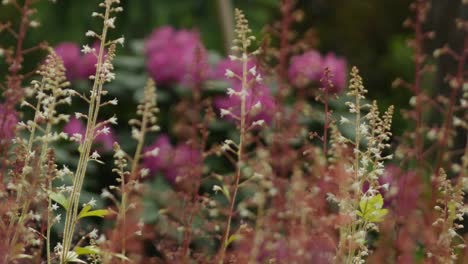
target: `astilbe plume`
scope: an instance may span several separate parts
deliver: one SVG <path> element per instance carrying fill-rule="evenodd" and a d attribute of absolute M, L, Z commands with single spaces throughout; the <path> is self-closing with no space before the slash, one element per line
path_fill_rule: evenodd
<path fill-rule="evenodd" d="M 14 40 L 14 47 L 5 47 L 0 45 L 0 57 L 5 58 L 6 65 L 8 66 L 4 81 L 0 85 L 4 102 L 2 104 L 2 110 L 0 113 L 0 123 L 4 130 L 6 125 L 12 120 L 12 116 L 19 117 L 16 109 L 17 105 L 21 102 L 25 94 L 23 83 L 27 77 L 33 75 L 35 70 L 26 69 L 24 66 L 26 59 L 29 55 L 47 47 L 47 43 L 43 42 L 27 48 L 26 41 L 29 32 L 36 27 L 40 26 L 40 22 L 34 18 L 36 13 L 35 5 L 40 1 L 28 0 L 23 1 L 11 0 L 1 2 L 4 8 L 11 8 L 18 13 L 18 23 L 13 23 L 13 21 L 0 21 L 0 34 L 10 37 Z M 3 182 L 6 171 L 10 165 L 8 159 L 1 159 L 0 164 L 0 186 L 3 192 Z M 10 140 L 3 137 L 0 141 L 0 155 L 5 157 L 10 149 Z"/>
<path fill-rule="evenodd" d="M 347 218 L 340 228 L 340 240 L 336 257 L 338 262 L 349 263 L 364 263 L 364 259 L 369 255 L 369 250 L 366 244 L 366 231 L 377 230 L 377 223 L 382 221 L 389 210 L 383 208 L 383 199 L 378 189 L 389 188 L 385 185 L 381 185 L 378 180 L 384 173 L 383 161 L 393 158 L 390 156 L 383 156 L 383 150 L 389 147 L 390 133 L 393 111 L 393 107 L 390 107 L 381 118 L 375 101 L 372 105 L 363 104 L 367 90 L 363 87 L 362 79 L 359 75 L 357 68 L 352 68 L 348 95 L 355 98 L 354 102 L 347 102 L 350 112 L 356 115 L 355 121 L 351 121 L 342 118 L 340 123 L 352 123 L 355 128 L 355 139 L 351 140 L 341 137 L 343 143 L 352 145 L 354 157 L 345 168 L 349 176 L 346 182 L 340 186 L 339 191 L 332 199 L 338 202 L 341 214 Z M 368 183 L 370 187 L 365 192 L 363 189 L 364 183 Z M 368 107 L 369 111 L 365 116 L 362 111 Z M 366 149 L 362 149 L 366 141 Z"/>
<path fill-rule="evenodd" d="M 36 203 L 39 197 L 48 200 L 48 206 L 45 211 L 47 216 L 47 248 L 49 249 L 51 219 L 50 214 L 51 201 L 47 197 L 52 187 L 51 182 L 55 176 L 48 173 L 53 164 L 54 157 L 51 151 L 51 144 L 55 141 L 68 138 L 66 134 L 54 132 L 53 128 L 61 122 L 68 120 L 69 116 L 58 112 L 59 105 L 70 105 L 74 91 L 67 88 L 70 83 L 66 81 L 65 70 L 62 61 L 52 50 L 37 73 L 41 77 L 40 81 L 32 81 L 32 86 L 29 93 L 37 101 L 33 103 L 24 100 L 22 105 L 31 108 L 34 112 L 33 120 L 19 123 L 18 129 L 27 130 L 30 138 L 24 139 L 19 137 L 15 139 L 15 147 L 22 155 L 17 155 L 15 163 L 21 162 L 22 166 L 21 172 L 10 171 L 10 188 L 14 189 L 17 203 L 19 208 L 11 208 L 20 212 L 13 214 L 10 219 L 10 227 L 15 227 L 14 233 L 10 235 L 8 242 L 12 247 L 17 247 L 18 239 L 24 239 L 24 234 L 28 232 L 26 224 L 29 217 L 29 212 L 33 206 L 38 206 Z M 27 243 L 19 248 L 20 252 L 14 250 L 5 255 L 7 260 L 17 258 L 26 248 Z M 32 199 L 35 195 L 37 199 Z"/>
<path fill-rule="evenodd" d="M 122 150 L 118 143 L 114 143 L 114 167 L 113 171 L 118 175 L 117 181 L 120 185 L 114 186 L 110 186 L 110 191 L 104 189 L 102 197 L 110 198 L 117 208 L 114 212 L 116 216 L 116 223 L 109 240 L 106 244 L 101 246 L 107 248 L 109 254 L 104 254 L 104 260 L 106 263 L 120 258 L 127 259 L 127 252 L 129 245 L 127 241 L 135 243 L 135 235 L 142 235 L 143 222 L 136 215 L 141 213 L 137 206 L 140 198 L 137 194 L 141 192 L 142 187 L 140 181 L 149 176 L 150 172 L 148 169 L 140 165 L 140 161 L 144 158 L 151 156 L 159 156 L 159 150 L 145 151 L 143 147 L 144 146 L 147 133 L 159 131 L 156 114 L 160 111 L 157 107 L 157 100 L 155 84 L 152 80 L 148 80 L 145 89 L 144 96 L 137 109 L 137 114 L 140 118 L 130 120 L 129 123 L 132 127 L 132 136 L 137 142 L 135 151 L 132 157 Z M 128 254 L 139 253 L 140 252 L 132 252 Z M 135 259 L 135 257 L 130 257 L 130 259 Z"/>

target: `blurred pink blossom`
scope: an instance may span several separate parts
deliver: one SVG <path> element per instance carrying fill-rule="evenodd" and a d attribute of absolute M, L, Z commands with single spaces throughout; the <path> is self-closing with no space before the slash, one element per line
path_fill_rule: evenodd
<path fill-rule="evenodd" d="M 175 31 L 171 26 L 165 26 L 154 30 L 152 34 L 148 37 L 145 43 L 145 54 L 147 58 L 147 69 L 150 75 L 157 83 L 162 84 L 183 83 L 194 76 L 205 76 L 199 72 L 207 71 L 206 67 L 200 65 L 207 65 L 207 54 L 203 45 L 197 32 L 186 30 Z M 195 77 L 196 81 L 200 82 L 199 77 Z"/>
<path fill-rule="evenodd" d="M 85 80 L 89 79 L 89 76 L 94 75 L 96 71 L 97 58 L 95 54 L 91 53 L 85 54 L 81 54 L 81 49 L 79 45 L 75 43 L 69 42 L 64 42 L 59 44 L 54 48 L 56 53 L 63 59 L 64 65 L 66 69 L 67 79 L 71 81 L 78 80 Z M 98 52 L 99 47 L 99 43 L 97 41 L 92 47 Z"/>
<path fill-rule="evenodd" d="M 110 132 L 107 134 L 100 133 L 95 139 L 94 142 L 100 145 L 101 149 L 104 151 L 112 151 L 113 149 L 113 145 L 116 140 L 113 130 L 110 127 Z M 74 134 L 81 134 L 83 140 L 86 132 L 86 127 L 84 123 L 80 120 L 75 118 L 71 118 L 69 122 L 65 125 L 64 130 L 64 132 L 70 135 L 70 136 Z"/>
<path fill-rule="evenodd" d="M 176 183 L 177 177 L 182 176 L 188 170 L 201 163 L 202 159 L 200 152 L 187 144 L 179 144 L 175 147 L 171 144 L 168 136 L 164 134 L 158 137 L 151 146 L 147 147 L 144 151 L 148 152 L 158 148 L 159 150 L 157 156 L 147 155 L 144 159 L 143 163 L 145 167 L 149 169 L 153 175 L 158 172 L 162 173 L 167 180 L 172 183 Z"/>
<path fill-rule="evenodd" d="M 323 71 L 323 67 L 322 57 L 318 51 L 312 50 L 301 55 L 296 56 L 292 56 L 290 66 L 288 72 L 289 78 L 292 83 L 297 86 L 303 86 L 307 84 L 312 81 L 319 81 L 321 77 Z"/>
<path fill-rule="evenodd" d="M 332 93 L 339 93 L 344 90 L 346 85 L 347 67 L 345 59 L 338 57 L 333 53 L 329 53 L 323 57 L 318 51 L 312 50 L 300 55 L 292 56 L 288 74 L 290 81 L 295 85 L 301 87 L 305 86 L 313 82 L 319 82 L 322 77 L 325 68 L 328 67 L 333 76 L 332 80 L 334 85 Z"/>
<path fill-rule="evenodd" d="M 81 58 L 80 52 L 80 48 L 77 44 L 70 42 L 63 42 L 56 46 L 55 49 L 56 54 L 62 58 L 64 65 L 66 69 L 66 73 L 67 79 L 71 81 L 79 79 L 78 69 L 79 71 L 79 62 Z"/>
<path fill-rule="evenodd" d="M 332 80 L 334 85 L 333 90 L 329 92 L 335 93 L 339 93 L 343 91 L 345 89 L 347 77 L 347 67 L 346 60 L 340 57 L 338 57 L 334 54 L 332 53 L 328 53 L 325 57 L 323 61 L 323 68 L 328 67 L 333 76 Z"/>

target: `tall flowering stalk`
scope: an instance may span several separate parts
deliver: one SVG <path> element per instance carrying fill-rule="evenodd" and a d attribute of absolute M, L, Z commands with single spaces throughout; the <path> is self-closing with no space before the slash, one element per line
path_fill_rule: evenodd
<path fill-rule="evenodd" d="M 37 72 L 42 77 L 41 81 L 33 81 L 31 91 L 30 92 L 37 101 L 34 105 L 25 100 L 23 101 L 22 106 L 26 106 L 35 111 L 33 119 L 19 124 L 19 128 L 27 130 L 29 134 L 28 140 L 17 138 L 15 141 L 23 151 L 24 155 L 19 155 L 16 161 L 21 161 L 23 165 L 21 172 L 18 178 L 12 178 L 10 183 L 16 182 L 16 201 L 21 207 L 19 215 L 13 214 L 10 220 L 9 230 L 14 232 L 7 237 L 12 239 L 8 242 L 13 249 L 24 232 L 22 232 L 26 227 L 25 222 L 31 209 L 32 201 L 31 196 L 38 195 L 42 197 L 51 187 L 52 175 L 48 174 L 51 161 L 54 157 L 50 150 L 50 144 L 59 139 L 67 138 L 67 134 L 53 132 L 53 127 L 59 123 L 68 120 L 69 116 L 57 112 L 57 107 L 64 104 L 71 105 L 71 97 L 75 91 L 66 88 L 70 85 L 66 80 L 65 71 L 62 60 L 51 50 L 44 63 Z M 47 246 L 49 249 L 50 233 L 50 214 L 51 202 L 49 198 L 48 215 Z M 15 257 L 14 251 L 10 257 Z M 35 190 L 39 193 L 34 194 Z"/>
<path fill-rule="evenodd" d="M 390 139 L 391 134 L 390 130 L 393 112 L 393 105 L 381 117 L 375 100 L 372 105 L 364 103 L 365 95 L 367 91 L 364 87 L 357 68 L 353 67 L 351 72 L 350 89 L 348 95 L 354 97 L 355 101 L 346 103 L 351 113 L 355 114 L 356 118 L 354 121 L 355 135 L 354 141 L 341 137 L 341 141 L 353 147 L 354 157 L 346 171 L 351 175 L 348 183 L 341 187 L 338 201 L 340 208 L 340 213 L 348 218 L 348 222 L 340 228 L 340 239 L 336 258 L 339 263 L 364 263 L 364 259 L 368 256 L 369 250 L 366 244 L 366 233 L 370 230 L 377 230 L 377 223 L 383 221 L 388 209 L 383 209 L 383 198 L 379 191 L 388 188 L 387 184 L 382 186 L 377 179 L 384 174 L 384 161 L 393 157 L 391 156 L 382 156 L 383 151 L 391 145 L 387 143 Z M 353 122 L 345 118 L 341 118 L 340 122 L 344 124 Z M 364 183 L 369 184 L 369 188 L 364 190 Z M 363 109 L 370 109 L 364 116 Z"/>
<path fill-rule="evenodd" d="M 115 40 L 107 41 L 107 35 L 109 30 L 115 28 L 115 18 L 111 15 L 124 10 L 118 5 L 120 0 L 104 0 L 99 6 L 105 9 L 103 13 L 93 13 L 92 16 L 101 18 L 103 21 L 103 29 L 101 35 L 91 31 L 86 32 L 86 36 L 95 38 L 100 41 L 100 46 L 98 52 L 86 45 L 82 48 L 84 53 L 93 53 L 97 56 L 96 73 L 89 78 L 94 80 L 93 86 L 89 98 L 85 96 L 81 96 L 89 105 L 88 115 L 81 114 L 77 115 L 87 120 L 86 132 L 84 138 L 76 138 L 80 143 L 78 150 L 80 155 L 76 171 L 75 171 L 72 190 L 67 202 L 66 215 L 62 245 L 59 251 L 61 264 L 69 262 L 76 254 L 70 251 L 76 224 L 78 220 L 78 212 L 80 195 L 89 161 L 99 161 L 99 155 L 96 151 L 91 154 L 91 148 L 93 144 L 93 140 L 99 135 L 108 133 L 109 129 L 105 125 L 109 123 L 116 123 L 116 119 L 112 118 L 98 123 L 98 116 L 100 107 L 110 104 L 116 104 L 115 100 L 104 102 L 102 96 L 107 93 L 103 88 L 104 84 L 110 82 L 115 78 L 115 74 L 112 72 L 113 68 L 112 61 L 115 55 L 116 44 L 123 44 L 124 39 L 120 38 Z M 107 55 L 105 49 L 108 48 Z"/>
<path fill-rule="evenodd" d="M 230 59 L 234 61 L 239 61 L 242 65 L 242 75 L 237 75 L 232 70 L 226 69 L 226 77 L 231 78 L 235 78 L 241 82 L 241 88 L 239 92 L 229 87 L 227 94 L 230 96 L 236 96 L 240 98 L 240 117 L 229 110 L 225 109 L 221 109 L 221 115 L 229 116 L 235 119 L 239 124 L 239 144 L 231 140 L 227 140 L 224 147 L 225 150 L 233 152 L 237 158 L 236 166 L 236 170 L 233 189 L 229 191 L 224 188 L 224 192 L 229 201 L 228 217 L 225 230 L 222 239 L 217 259 L 218 263 L 223 263 L 230 235 L 231 223 L 233 215 L 235 211 L 235 204 L 243 167 L 245 163 L 244 156 L 246 135 L 249 128 L 248 117 L 249 112 L 254 111 L 258 111 L 262 108 L 260 101 L 249 109 L 246 108 L 248 91 L 253 82 L 257 82 L 261 81 L 261 76 L 256 71 L 256 65 L 249 69 L 248 66 L 249 59 L 259 53 L 259 49 L 250 53 L 249 49 L 255 39 L 251 34 L 251 29 L 249 28 L 248 21 L 242 11 L 235 9 L 236 26 L 235 31 L 236 36 L 232 50 L 240 55 L 231 55 Z M 261 120 L 251 124 L 251 126 L 261 125 L 265 120 Z M 232 149 L 231 145 L 235 146 L 236 150 Z M 254 78 L 249 78 L 250 74 Z"/>
<path fill-rule="evenodd" d="M 0 88 L 2 90 L 3 99 L 5 100 L 3 113 L 0 113 L 0 130 L 7 129 L 8 119 L 10 115 L 17 115 L 15 108 L 22 100 L 24 95 L 23 82 L 26 76 L 34 74 L 34 71 L 28 73 L 24 71 L 23 65 L 26 55 L 38 50 L 43 49 L 47 46 L 44 42 L 32 47 L 26 47 L 25 42 L 29 29 L 38 27 L 41 24 L 36 20 L 33 17 L 36 12 L 34 5 L 39 1 L 33 0 L 18 1 L 16 0 L 9 0 L 3 1 L 0 5 L 11 5 L 19 14 L 19 20 L 18 27 L 16 30 L 11 22 L 4 22 L 0 21 L 0 33 L 5 32 L 12 36 L 15 41 L 15 48 L 8 48 L 0 46 L 0 54 L 3 55 L 8 66 L 8 72 L 5 77 L 5 82 L 0 84 Z M 0 155 L 5 156 L 10 146 L 10 140 L 6 139 L 0 139 Z M 0 186 L 8 165 L 8 159 L 2 159 L 0 165 Z"/>
<path fill-rule="evenodd" d="M 114 148 L 115 168 L 112 170 L 120 176 L 117 180 L 121 185 L 114 188 L 120 193 L 120 203 L 117 204 L 118 208 L 116 228 L 114 229 L 113 240 L 119 238 L 121 241 L 110 241 L 114 243 L 120 243 L 120 256 L 125 260 L 126 250 L 126 243 L 129 237 L 127 228 L 127 212 L 134 207 L 129 204 L 130 192 L 137 191 L 139 184 L 139 179 L 146 177 L 149 173 L 148 169 L 140 167 L 140 161 L 142 157 L 149 156 L 157 156 L 159 152 L 158 149 L 146 152 L 143 151 L 146 136 L 148 132 L 154 132 L 159 131 L 160 127 L 156 124 L 157 120 L 156 114 L 159 112 L 156 102 L 157 100 L 155 82 L 149 79 L 145 88 L 143 101 L 138 105 L 137 114 L 141 119 L 133 119 L 129 122 L 132 127 L 132 136 L 137 142 L 137 146 L 133 158 L 123 151 L 116 142 Z M 130 167 L 128 168 L 129 163 Z"/>

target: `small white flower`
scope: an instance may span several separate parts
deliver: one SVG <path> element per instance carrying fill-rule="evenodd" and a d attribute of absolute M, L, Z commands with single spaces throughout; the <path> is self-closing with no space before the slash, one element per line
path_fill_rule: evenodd
<path fill-rule="evenodd" d="M 257 72 L 256 71 L 256 66 L 254 66 L 248 71 L 254 76 L 255 76 Z"/>
<path fill-rule="evenodd" d="M 79 119 L 83 117 L 86 118 L 87 116 L 81 113 L 77 112 L 75 112 L 75 119 Z"/>
<path fill-rule="evenodd" d="M 234 89 L 230 88 L 228 88 L 227 90 L 227 94 L 230 98 L 232 95 L 236 95 L 237 93 Z"/>
<path fill-rule="evenodd" d="M 112 194 L 106 189 L 102 189 L 101 195 L 99 195 L 103 198 L 108 198 L 112 197 Z"/>
<path fill-rule="evenodd" d="M 61 219 L 61 214 L 58 214 L 54 219 L 54 221 L 52 222 L 56 223 L 60 223 Z"/>
<path fill-rule="evenodd" d="M 150 172 L 148 168 L 142 168 L 140 171 L 140 176 L 143 178 L 147 177 L 149 175 L 149 171 Z"/>
<path fill-rule="evenodd" d="M 55 203 L 51 205 L 53 206 L 50 208 L 54 211 L 55 211 L 60 207 Z"/>
<path fill-rule="evenodd" d="M 115 98 L 112 100 L 108 102 L 112 105 L 117 105 L 118 104 L 118 100 L 119 99 Z"/>
<path fill-rule="evenodd" d="M 117 39 L 116 38 L 115 43 L 122 45 L 120 46 L 123 46 L 125 42 L 125 38 L 123 37 L 121 37 Z"/>
<path fill-rule="evenodd" d="M 96 201 L 92 196 L 91 200 L 86 204 L 92 207 L 95 207 L 96 205 Z"/>
<path fill-rule="evenodd" d="M 97 151 L 95 151 L 91 154 L 90 158 L 96 160 L 101 157 Z"/>
<path fill-rule="evenodd" d="M 220 109 L 220 116 L 223 117 L 229 115 L 231 115 L 231 112 L 229 110 L 225 109 L 221 108 L 223 109 Z"/>
<path fill-rule="evenodd" d="M 29 25 L 31 26 L 29 27 L 36 28 L 40 26 L 40 22 L 39 22 L 35 20 L 31 20 Z"/>
<path fill-rule="evenodd" d="M 154 148 L 150 151 L 149 151 L 148 155 L 153 157 L 157 157 L 159 154 L 160 150 L 161 149 L 157 147 L 155 148 Z"/>
<path fill-rule="evenodd" d="M 90 30 L 88 30 L 85 34 L 85 36 L 90 37 L 94 37 L 98 35 L 94 32 L 95 31 Z"/>
<path fill-rule="evenodd" d="M 110 118 L 109 117 L 108 122 L 112 124 L 117 125 L 117 117 L 114 116 Z"/>
<path fill-rule="evenodd" d="M 106 135 L 110 134 L 110 128 L 105 126 L 106 127 L 103 127 L 100 131 L 99 129 L 98 134 L 102 134 Z"/>
<path fill-rule="evenodd" d="M 125 156 L 125 152 L 123 150 L 119 149 L 114 155 L 114 157 L 116 157 L 118 159 L 123 159 Z"/>
<path fill-rule="evenodd" d="M 98 236 L 98 231 L 97 229 L 93 229 L 89 234 L 89 237 L 93 239 L 96 239 Z"/>
<path fill-rule="evenodd" d="M 108 27 L 111 28 L 115 28 L 115 19 L 117 18 L 113 17 L 108 19 L 107 19 L 104 24 Z"/>
<path fill-rule="evenodd" d="M 95 49 L 93 48 L 91 48 L 87 45 L 83 45 L 83 47 L 81 51 L 85 54 L 94 53 L 95 51 Z"/>
<path fill-rule="evenodd" d="M 262 119 L 260 120 L 258 120 L 252 123 L 252 126 L 260 126 L 260 127 L 264 125 L 265 123 L 266 122 Z"/>
<path fill-rule="evenodd" d="M 235 76 L 234 72 L 228 69 L 226 69 L 225 76 L 228 78 L 233 78 Z"/>
<path fill-rule="evenodd" d="M 257 83 L 261 83 L 263 80 L 263 79 L 260 74 L 258 74 L 255 79 Z"/>
<path fill-rule="evenodd" d="M 340 124 L 345 124 L 350 123 L 350 120 L 345 117 L 341 116 L 340 119 Z"/>

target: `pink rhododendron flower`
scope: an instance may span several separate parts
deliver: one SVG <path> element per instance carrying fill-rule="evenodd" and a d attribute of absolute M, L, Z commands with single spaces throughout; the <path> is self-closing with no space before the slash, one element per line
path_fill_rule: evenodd
<path fill-rule="evenodd" d="M 81 57 L 80 52 L 80 48 L 77 44 L 69 42 L 63 42 L 56 46 L 55 49 L 56 54 L 62 58 L 64 65 L 66 69 L 66 75 L 68 80 L 72 81 L 80 78 L 78 73 L 79 69 L 79 64 Z"/>
<path fill-rule="evenodd" d="M 293 84 L 299 86 L 303 86 L 307 84 L 312 81 L 319 81 L 323 72 L 323 68 L 322 57 L 318 51 L 312 50 L 301 55 L 292 57 L 290 65 L 288 72 L 289 78 Z"/>
<path fill-rule="evenodd" d="M 247 90 L 246 103 L 246 111 L 248 112 L 247 121 L 248 124 L 257 121 L 262 120 L 268 124 L 272 121 L 275 105 L 270 89 L 261 82 L 255 81 L 253 76 L 250 72 L 248 75 L 248 82 L 252 84 Z M 241 100 L 238 95 L 225 95 L 227 96 L 217 97 L 214 100 L 214 107 L 226 118 L 233 121 L 232 115 L 223 115 L 222 112 L 223 109 L 229 111 L 240 118 L 240 112 Z M 229 70 L 238 76 L 242 76 L 242 65 L 240 61 L 224 60 L 218 64 L 213 76 L 215 79 L 225 79 L 226 70 Z M 228 80 L 234 92 L 240 92 L 242 89 L 241 81 L 236 78 L 229 78 Z M 248 70 L 255 68 L 255 71 L 261 73 L 254 61 L 248 61 Z"/>
<path fill-rule="evenodd" d="M 86 127 L 84 123 L 80 120 L 75 118 L 71 118 L 69 122 L 65 125 L 64 130 L 64 132 L 70 135 L 70 136 L 74 134 L 78 134 L 82 135 L 83 140 L 86 132 Z M 113 130 L 110 128 L 109 133 L 107 134 L 102 133 L 97 136 L 94 141 L 97 145 L 98 143 L 104 151 L 112 151 L 114 142 L 116 141 Z"/>
<path fill-rule="evenodd" d="M 85 80 L 89 79 L 89 76 L 94 75 L 96 71 L 97 58 L 95 54 L 91 53 L 85 54 L 81 54 L 81 49 L 77 44 L 69 42 L 61 43 L 55 47 L 55 52 L 63 59 L 64 65 L 66 69 L 67 79 L 71 81 L 78 80 Z M 99 47 L 99 43 L 97 41 L 92 47 L 98 52 Z"/>
<path fill-rule="evenodd" d="M 167 180 L 172 183 L 176 183 L 179 176 L 186 176 L 182 174 L 187 173 L 187 170 L 192 168 L 197 165 L 199 165 L 202 161 L 201 155 L 199 151 L 186 144 L 180 144 L 174 147 L 171 144 L 168 136 L 163 134 L 158 137 L 153 144 L 145 149 L 146 153 L 157 148 L 159 149 L 157 156 L 147 155 L 144 159 L 144 167 L 150 169 L 151 173 L 154 174 L 158 172 L 162 173 Z"/>
<path fill-rule="evenodd" d="M 328 53 L 324 58 L 318 51 L 312 50 L 301 55 L 293 56 L 291 59 L 291 63 L 288 72 L 289 80 L 295 85 L 301 87 L 305 86 L 312 82 L 319 82 L 326 67 L 328 67 L 333 76 L 332 80 L 334 85 L 332 93 L 338 93 L 344 90 L 346 83 L 347 68 L 345 59 L 338 57 L 332 53 Z"/>
<path fill-rule="evenodd" d="M 15 127 L 18 122 L 18 119 L 16 115 L 13 111 L 8 110 L 4 105 L 0 104 L 0 140 L 7 140 L 12 139 L 15 135 Z"/>
<path fill-rule="evenodd" d="M 202 76 L 198 72 L 194 72 L 194 68 L 197 71 L 206 71 L 206 67 L 197 67 L 197 65 L 206 65 L 207 59 L 207 54 L 197 32 L 186 30 L 175 31 L 172 27 L 166 26 L 154 30 L 145 43 L 145 53 L 147 57 L 147 69 L 150 75 L 158 84 L 184 83 L 191 75 Z"/>
<path fill-rule="evenodd" d="M 347 72 L 347 67 L 345 59 L 336 56 L 332 53 L 328 53 L 325 57 L 323 61 L 323 68 L 328 67 L 333 76 L 332 80 L 334 85 L 332 92 L 331 90 L 330 92 L 334 93 L 338 93 L 342 92 L 345 88 L 346 84 Z"/>

